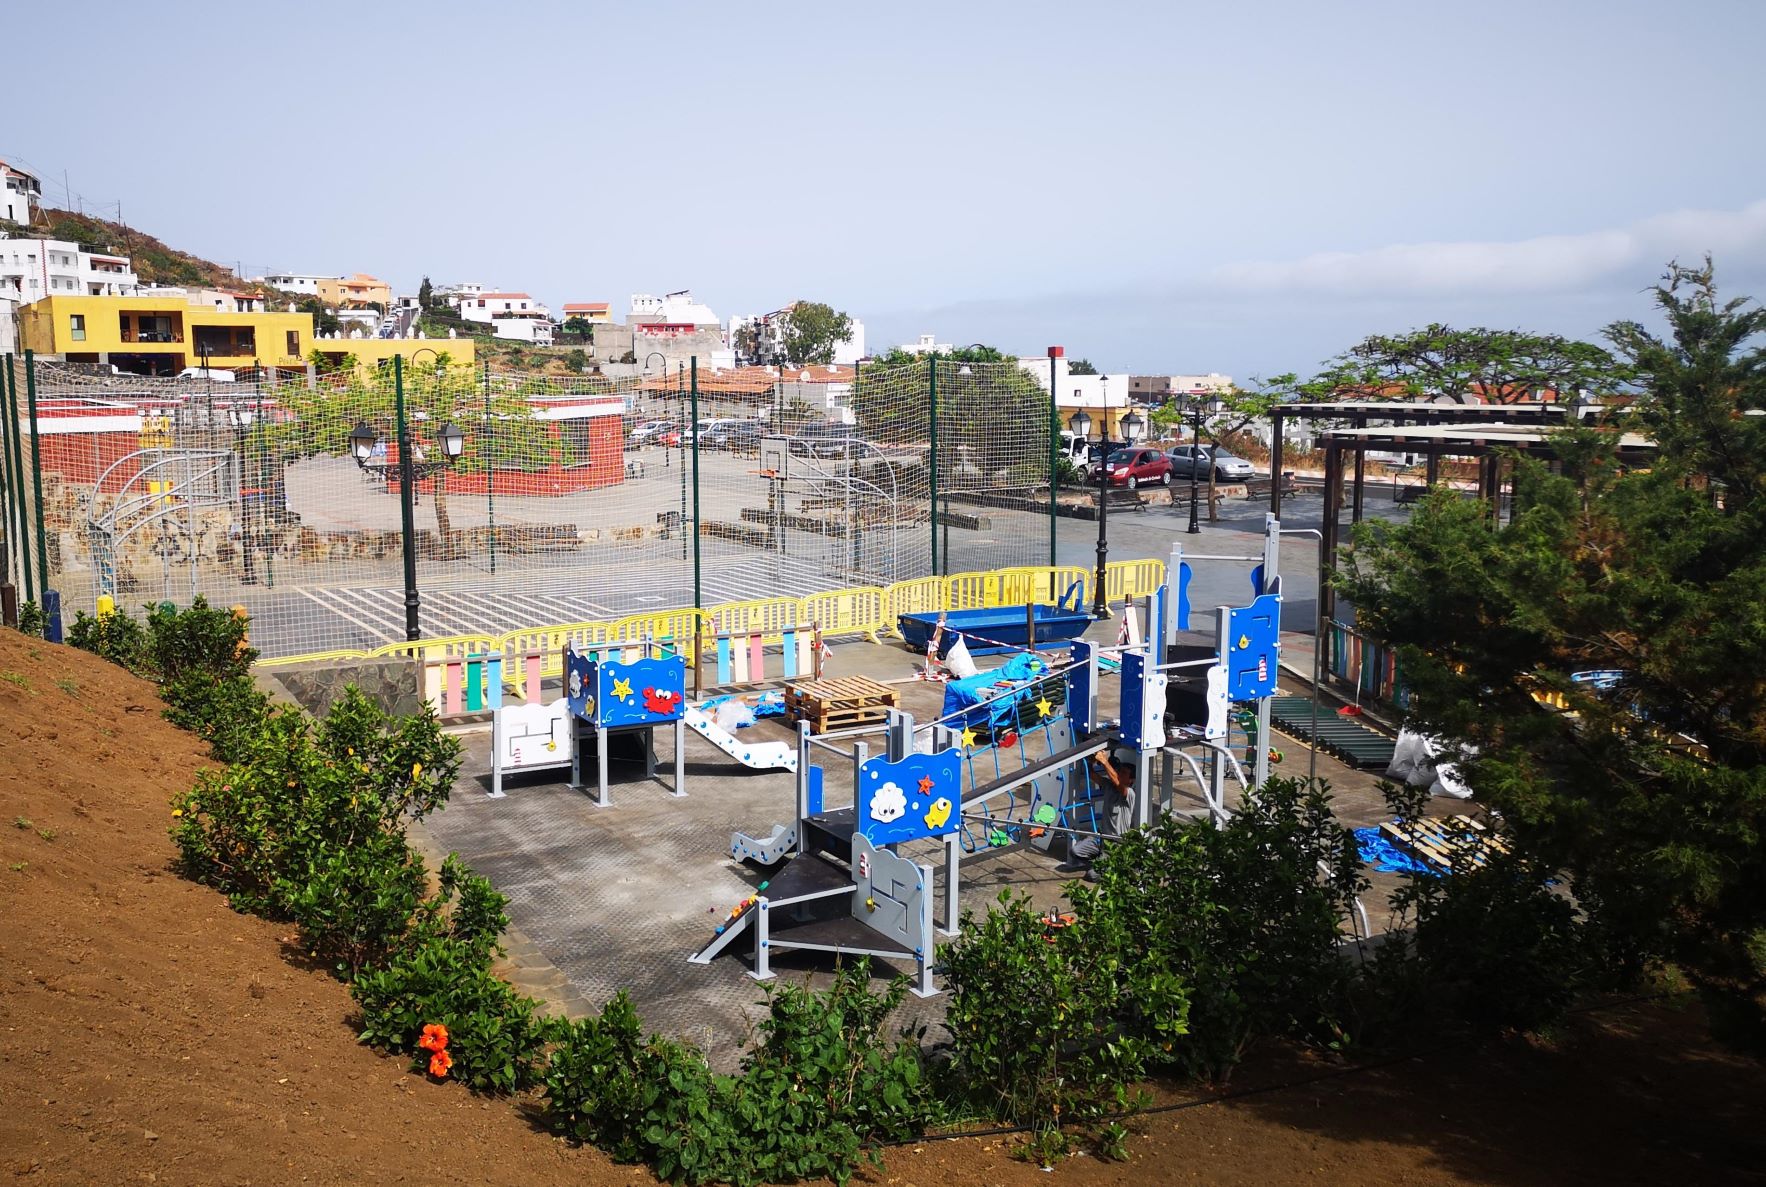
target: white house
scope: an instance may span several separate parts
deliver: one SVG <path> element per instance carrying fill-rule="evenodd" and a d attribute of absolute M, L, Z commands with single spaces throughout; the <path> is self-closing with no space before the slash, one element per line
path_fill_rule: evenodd
<path fill-rule="evenodd" d="M 25 305 L 46 297 L 61 295 L 101 296 L 134 295 L 139 283 L 128 256 L 88 251 L 76 243 L 52 240 L 0 237 L 0 294 Z"/>
<path fill-rule="evenodd" d="M 710 308 L 695 300 L 690 290 L 682 290 L 659 297 L 648 294 L 631 294 L 628 321 L 634 323 L 663 323 L 701 328 L 712 327 L 722 331 L 722 322 Z"/>
<path fill-rule="evenodd" d="M 954 344 L 937 342 L 935 334 L 921 334 L 915 344 L 903 344 L 897 349 L 909 354 L 919 355 L 930 353 L 949 354 L 955 350 Z"/>
<path fill-rule="evenodd" d="M 0 160 L 0 182 L 4 182 L 0 194 L 0 217 L 22 224 L 29 224 L 33 219 L 41 198 L 41 187 L 39 179 L 27 170 Z"/>
<path fill-rule="evenodd" d="M 253 283 L 263 284 L 294 293 L 311 296 L 319 296 L 321 281 L 338 281 L 338 276 L 329 276 L 283 273 L 285 274 L 267 275 L 253 278 Z"/>
<path fill-rule="evenodd" d="M 549 346 L 553 340 L 553 323 L 549 309 L 526 293 L 516 292 L 485 292 L 481 290 L 474 296 L 461 296 L 458 305 L 459 314 L 465 320 L 490 325 L 492 336 Z"/>

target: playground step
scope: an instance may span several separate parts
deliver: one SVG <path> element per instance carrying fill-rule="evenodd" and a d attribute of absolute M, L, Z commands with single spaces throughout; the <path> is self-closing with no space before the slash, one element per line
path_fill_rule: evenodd
<path fill-rule="evenodd" d="M 1312 701 L 1308 697 L 1280 696 L 1271 699 L 1271 713 L 1273 724 L 1284 732 L 1307 743 L 1315 743 L 1318 749 L 1357 769 L 1383 770 L 1391 764 L 1396 741 L 1369 728 L 1355 719 L 1341 717 L 1333 710 L 1321 705 L 1318 712 L 1316 738 L 1313 730 Z"/>
<path fill-rule="evenodd" d="M 847 913 L 793 926 L 782 935 L 781 919 L 775 917 L 770 924 L 772 931 L 769 942 L 775 950 L 813 950 L 839 952 L 865 952 L 888 958 L 913 958 L 915 953 L 895 943 Z"/>
<path fill-rule="evenodd" d="M 850 807 L 830 810 L 804 819 L 804 851 L 811 854 L 827 853 L 849 864 L 851 858 L 851 838 L 857 827 L 856 808 Z"/>

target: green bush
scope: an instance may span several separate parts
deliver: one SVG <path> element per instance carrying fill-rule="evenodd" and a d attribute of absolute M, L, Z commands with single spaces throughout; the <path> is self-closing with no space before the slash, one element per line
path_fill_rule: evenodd
<path fill-rule="evenodd" d="M 240 757 L 224 772 L 206 772 L 174 805 L 174 835 L 186 874 L 226 893 L 237 908 L 288 917 L 292 910 L 288 894 L 322 872 L 332 889 L 375 894 L 403 863 L 397 848 L 380 847 L 381 837 L 393 836 L 401 847 L 405 819 L 420 819 L 444 803 L 460 764 L 460 744 L 442 734 L 433 712 L 392 720 L 353 686 L 340 698 L 318 730 L 304 713 L 271 713 L 239 743 Z M 390 874 L 343 856 L 359 846 L 370 846 L 395 867 Z"/>
<path fill-rule="evenodd" d="M 405 939 L 424 897 L 427 874 L 422 860 L 409 849 L 401 832 L 372 834 L 348 846 L 320 848 L 303 866 L 274 882 L 273 897 L 300 926 L 302 943 L 309 956 L 333 966 L 342 976 L 354 976 L 367 964 L 380 962 Z"/>
<path fill-rule="evenodd" d="M 249 675 L 238 675 L 217 679 L 200 672 L 191 672 L 178 680 L 161 686 L 161 696 L 168 706 L 164 716 L 173 724 L 194 733 L 208 743 L 215 758 L 227 764 L 242 761 L 272 710 L 269 697 L 259 690 Z"/>
<path fill-rule="evenodd" d="M 360 1041 L 390 1052 L 411 1056 L 413 1070 L 425 1070 L 431 1055 L 418 1044 L 425 1025 L 438 1024 L 447 1028 L 453 1066 L 449 1074 L 478 1092 L 510 1093 L 537 1083 L 540 1056 L 556 1025 L 537 1012 L 539 1003 L 516 992 L 513 987 L 490 972 L 488 959 L 481 946 L 449 936 L 432 936 L 396 954 L 382 967 L 361 971 L 351 983 L 351 993 L 360 1008 Z"/>
<path fill-rule="evenodd" d="M 74 623 L 68 630 L 67 641 L 70 645 L 97 655 L 140 675 L 151 675 L 146 663 L 147 633 L 139 621 L 122 612 L 114 612 L 97 617 L 88 616 L 82 611 L 77 611 Z"/>
<path fill-rule="evenodd" d="M 38 638 L 43 637 L 47 624 L 47 619 L 40 605 L 35 600 L 27 600 L 18 607 L 17 630 L 26 635 Z"/>
<path fill-rule="evenodd" d="M 1481 863 L 1466 858 L 1443 873 L 1407 873 L 1393 900 L 1395 923 L 1370 968 L 1374 998 L 1382 1004 L 1384 1020 L 1401 1035 L 1407 1030 L 1428 1036 L 1459 1031 L 1480 1035 L 1536 1030 L 1561 1020 L 1599 961 L 1590 959 L 1591 945 L 1574 904 L 1550 886 L 1551 874 L 1510 846 L 1486 851 Z M 1415 789 L 1388 788 L 1388 802 L 1400 819 L 1415 820 L 1421 815 L 1423 796 Z"/>
<path fill-rule="evenodd" d="M 1330 1044 L 1340 1043 L 1353 970 L 1338 948 L 1341 930 L 1364 883 L 1354 834 L 1336 821 L 1324 782 L 1274 779 L 1247 795 L 1241 809 L 1222 826 L 1172 817 L 1107 847 L 1097 866 L 1098 884 L 1093 892 L 1075 891 L 1075 911 L 1082 923 L 1107 915 L 1132 953 L 1182 982 L 1189 993 L 1188 1032 L 1169 1046 L 1159 1042 L 1160 1059 L 1188 1075 L 1221 1078 L 1230 1072 L 1250 1040 L 1275 1034 Z"/>
<path fill-rule="evenodd" d="M 656 1036 L 645 1039 L 636 1013 L 623 993 L 608 1003 L 599 1017 L 578 1021 L 561 1030 L 546 1073 L 547 1116 L 554 1132 L 599 1146 L 620 1161 L 647 1161 L 661 1178 L 676 1182 L 753 1184 L 825 1177 L 844 1184 L 867 1158 L 875 1164 L 877 1144 L 920 1136 L 939 1112 L 917 1036 L 889 1038 L 885 1024 L 906 991 L 900 980 L 879 996 L 871 991 L 868 961 L 842 969 L 825 992 L 790 986 L 772 993 L 760 1040 L 737 1076 L 714 1075 L 693 1048 Z"/>
<path fill-rule="evenodd" d="M 147 615 L 145 657 L 147 671 L 166 685 L 178 685 L 190 676 L 199 675 L 218 680 L 247 674 L 258 653 L 246 644 L 248 620 L 223 609 L 210 607 L 203 596 L 197 596 L 189 608 L 180 612 L 164 604 L 150 609 Z"/>
<path fill-rule="evenodd" d="M 958 1092 L 989 1115 L 1045 1133 L 1038 1147 L 1044 1154 L 1064 1147 L 1058 1128 L 1066 1123 L 1086 1123 L 1133 1103 L 1131 1089 L 1162 1050 L 1167 1050 L 1185 1034 L 1189 1006 L 1184 986 L 1165 962 L 1144 959 L 1131 945 L 1114 912 L 1100 908 L 1097 896 L 1074 886 L 1076 917 L 1069 926 L 1054 927 L 1024 899 L 1002 892 L 998 907 L 979 920 L 965 913 L 961 938 L 939 949 L 950 998 L 945 1021 L 954 1041 L 952 1067 Z"/>

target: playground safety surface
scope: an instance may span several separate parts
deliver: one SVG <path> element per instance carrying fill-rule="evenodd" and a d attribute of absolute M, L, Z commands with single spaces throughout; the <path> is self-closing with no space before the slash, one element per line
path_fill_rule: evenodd
<path fill-rule="evenodd" d="M 99 659 L 0 633 L 0 944 L 0 1176 L 22 1184 L 515 1184 L 533 1187 L 602 1187 L 652 1181 L 648 1174 L 544 1135 L 533 1100 L 477 1099 L 455 1084 L 432 1085 L 356 1042 L 347 988 L 324 971 L 302 965 L 290 926 L 232 912 L 220 895 L 173 873 L 168 804 L 206 764 L 199 742 L 163 721 L 152 688 Z M 1578 1015 L 1548 1043 L 1512 1043 L 1468 1052 L 1442 1051 L 1376 1069 L 1312 1081 L 1339 1068 L 1279 1051 L 1258 1056 L 1238 1071 L 1228 1092 L 1287 1085 L 1231 1100 L 1211 1093 L 1164 1099 L 1201 1106 L 1134 1120 L 1126 1164 L 1076 1157 L 1049 1176 L 1011 1156 L 1014 1136 L 922 1143 L 886 1151 L 884 1167 L 855 1181 L 894 1187 L 1199 1183 L 1430 1187 L 1435 1184 L 1760 1183 L 1766 1070 L 1712 1046 L 1697 1008 L 1670 1002 Z M 655 792 L 622 787 L 629 804 Z"/>
<path fill-rule="evenodd" d="M 610 775 L 612 808 L 597 808 L 593 792 L 569 789 L 563 772 L 543 771 L 505 777 L 505 799 L 488 799 L 489 732 L 480 729 L 461 735 L 468 754 L 449 806 L 412 833 L 437 861 L 452 849 L 508 896 L 514 929 L 510 948 L 518 985 L 572 1016 L 593 1011 L 622 987 L 628 990 L 648 1026 L 698 1043 L 718 1066 L 733 1067 L 763 1008 L 761 987 L 747 975 L 753 942 L 745 935 L 708 967 L 687 963 L 737 902 L 754 892 L 768 872 L 731 859 L 728 848 L 732 830 L 761 835 L 793 815 L 794 782 L 786 771 L 747 771 L 693 732 L 687 732 L 686 798 L 673 798 L 661 783 L 645 780 L 639 764 L 615 764 Z M 1059 908 L 1072 875 L 1055 870 L 1061 857 L 1018 846 L 964 857 L 960 905 L 982 911 L 1005 889 L 1025 893 L 1041 908 Z M 900 646 L 855 642 L 834 647 L 826 669 L 830 677 L 863 676 L 890 684 L 918 722 L 935 719 L 943 706 L 943 685 L 911 680 L 923 657 Z M 1372 776 L 1320 755 L 1319 774 L 1331 780 L 1345 823 L 1361 827 L 1387 818 Z M 832 967 L 833 958 L 797 953 L 774 957 L 778 977 L 809 978 Z M 850 770 L 833 755 L 824 755 L 830 803 L 849 802 Z M 763 719 L 742 732 L 745 741 L 792 740 L 783 719 Z M 907 1016 L 933 1024 L 942 1019 L 942 997 L 904 1006 Z M 1306 751 L 1280 738 L 1286 759 L 1276 772 L 1305 775 Z M 657 730 L 658 770 L 664 780 L 673 777 L 670 731 Z M 1116 713 L 1116 680 L 1105 679 L 1099 709 L 1106 719 Z M 941 849 L 929 843 L 907 853 L 939 869 Z M 1103 621 L 1087 637 L 1113 643 L 1117 624 Z M 1309 637 L 1289 637 L 1285 644 L 1296 655 L 1312 646 Z M 877 966 L 879 977 L 913 969 Z M 1179 793 L 1198 809 L 1201 799 Z"/>

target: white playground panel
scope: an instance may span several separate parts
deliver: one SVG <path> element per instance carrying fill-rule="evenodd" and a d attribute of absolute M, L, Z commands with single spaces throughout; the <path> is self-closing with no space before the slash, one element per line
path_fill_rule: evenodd
<path fill-rule="evenodd" d="M 492 797 L 503 797 L 502 780 L 505 772 L 570 767 L 572 762 L 571 740 L 568 701 L 561 698 L 549 704 L 535 703 L 501 707 L 494 712 L 492 730 Z"/>
<path fill-rule="evenodd" d="M 704 709 L 690 705 L 684 709 L 683 723 L 726 754 L 745 766 L 755 769 L 775 769 L 795 772 L 798 758 L 796 745 L 779 741 L 748 743 L 722 727 Z"/>

